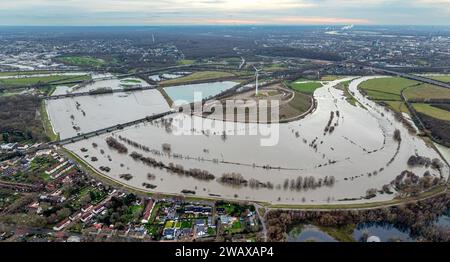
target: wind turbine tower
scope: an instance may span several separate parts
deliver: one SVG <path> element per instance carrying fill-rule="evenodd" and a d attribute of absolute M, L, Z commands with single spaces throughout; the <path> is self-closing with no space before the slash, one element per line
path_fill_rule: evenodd
<path fill-rule="evenodd" d="M 258 93 L 258 85 L 259 71 L 260 73 L 261 69 L 258 70 L 257 68 L 253 66 L 253 67 L 255 70 L 255 74 L 256 82 L 255 86 L 256 88 L 255 94 L 257 97 Z"/>

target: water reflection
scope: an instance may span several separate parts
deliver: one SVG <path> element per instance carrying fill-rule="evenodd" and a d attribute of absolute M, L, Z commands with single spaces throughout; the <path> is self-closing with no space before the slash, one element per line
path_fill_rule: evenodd
<path fill-rule="evenodd" d="M 352 237 L 357 241 L 366 242 L 368 238 L 374 236 L 379 238 L 383 242 L 412 242 L 416 241 L 409 235 L 409 230 L 405 228 L 400 229 L 391 224 L 387 223 L 380 223 L 366 223 L 358 224 L 357 228 L 353 231 Z"/>
<path fill-rule="evenodd" d="M 313 225 L 302 225 L 293 229 L 289 234 L 287 240 L 289 242 L 337 242 L 336 240 L 326 233 L 322 231 L 317 227 Z"/>

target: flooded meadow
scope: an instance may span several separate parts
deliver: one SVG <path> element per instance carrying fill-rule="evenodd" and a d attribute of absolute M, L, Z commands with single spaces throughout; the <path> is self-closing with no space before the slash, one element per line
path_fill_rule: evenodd
<path fill-rule="evenodd" d="M 412 133 L 389 111 L 367 99 L 357 90 L 357 86 L 372 77 L 363 77 L 352 80 L 349 88 L 361 104 L 354 106 L 347 102 L 342 90 L 334 88 L 340 82 L 351 80 L 347 78 L 329 82 L 315 91 L 314 96 L 317 101 L 317 108 L 303 119 L 283 124 L 265 125 L 253 123 L 239 123 L 218 121 L 180 113 L 176 113 L 163 118 L 64 146 L 76 154 L 98 172 L 116 181 L 144 191 L 174 194 L 194 194 L 200 197 L 207 197 L 259 201 L 275 204 L 317 204 L 358 203 L 388 200 L 395 198 L 395 190 L 391 188 L 389 192 L 377 192 L 390 183 L 405 169 L 421 176 L 428 170 L 433 177 L 448 177 L 449 171 L 446 165 L 439 171 L 430 167 L 420 166 L 411 167 L 407 163 L 411 155 L 418 155 L 432 159 L 439 158 L 439 154 L 419 137 Z M 161 94 L 156 89 L 131 93 L 81 97 L 47 101 L 47 109 L 55 131 L 63 138 L 144 117 L 159 112 L 167 111 L 169 107 Z M 188 88 L 171 94 L 169 87 L 165 89 L 172 99 L 188 100 L 195 88 Z M 261 141 L 270 138 L 277 142 L 272 146 L 261 146 Z M 400 134 L 400 141 L 393 136 L 397 129 Z M 216 92 L 223 87 L 214 88 L 208 92 Z M 368 193 L 371 189 L 376 192 L 368 197 Z M 191 133 L 191 135 L 177 135 L 181 133 Z M 260 132 L 264 126 L 267 132 Z M 196 121 L 202 124 L 193 126 Z"/>

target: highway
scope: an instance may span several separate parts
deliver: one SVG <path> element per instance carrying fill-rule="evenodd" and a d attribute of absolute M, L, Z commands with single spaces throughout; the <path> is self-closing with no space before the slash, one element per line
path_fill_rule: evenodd
<path fill-rule="evenodd" d="M 450 84 L 445 82 L 432 79 L 422 76 L 411 74 L 394 71 L 382 68 L 374 67 L 363 63 L 353 62 L 354 63 L 372 70 L 372 71 L 401 77 L 408 79 L 417 81 L 438 86 L 445 88 L 449 88 L 450 90 Z"/>

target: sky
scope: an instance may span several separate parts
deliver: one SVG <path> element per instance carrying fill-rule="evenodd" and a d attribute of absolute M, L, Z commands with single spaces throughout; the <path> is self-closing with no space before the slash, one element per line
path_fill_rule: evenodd
<path fill-rule="evenodd" d="M 0 0 L 0 25 L 40 26 L 45 25 L 63 26 L 68 25 L 78 26 L 89 25 L 108 25 L 112 26 L 121 25 L 264 25 L 323 25 L 327 24 L 384 25 L 443 25 L 450 26 L 450 0 Z"/>

